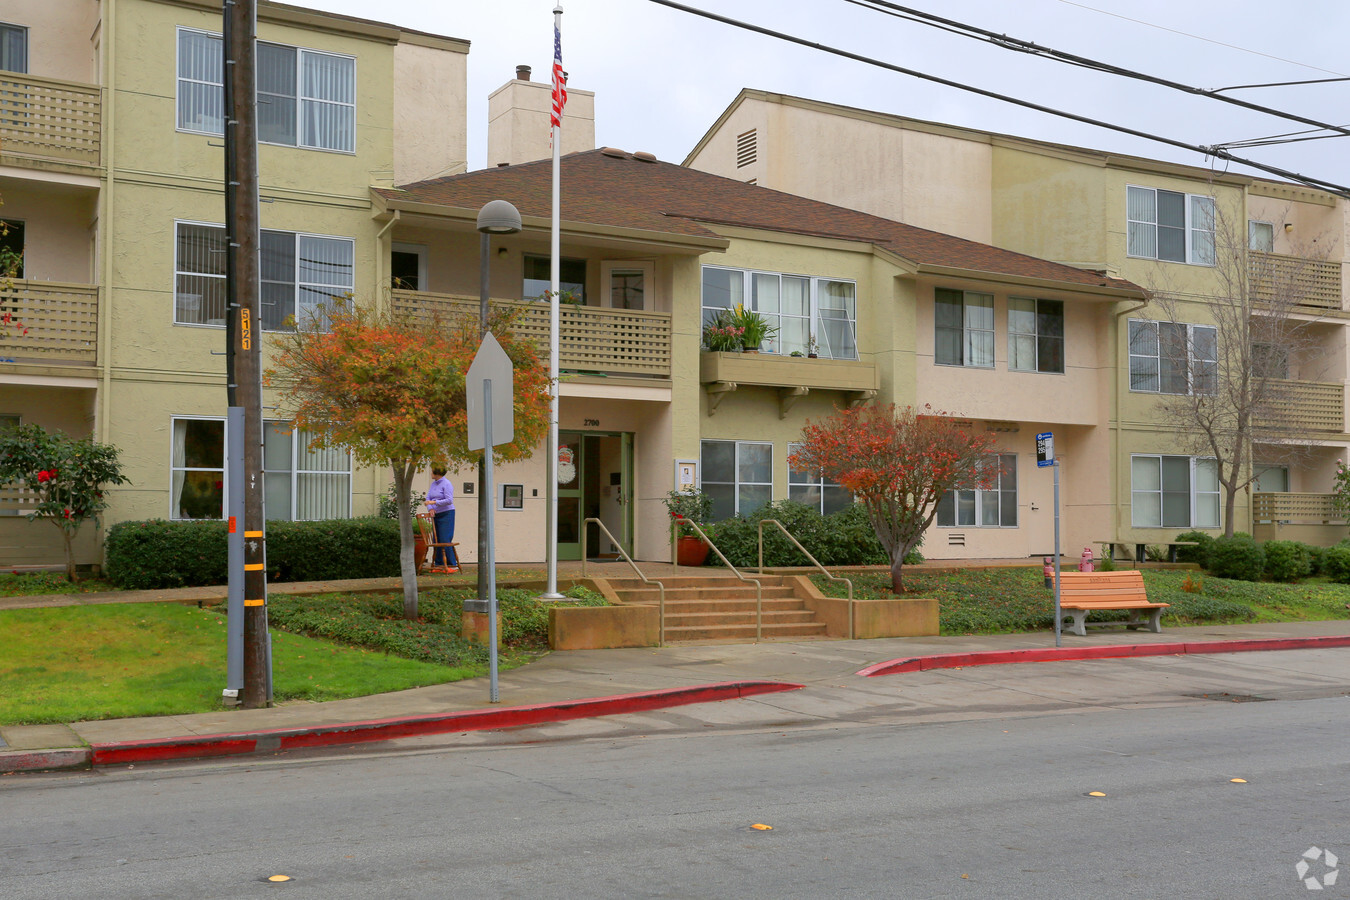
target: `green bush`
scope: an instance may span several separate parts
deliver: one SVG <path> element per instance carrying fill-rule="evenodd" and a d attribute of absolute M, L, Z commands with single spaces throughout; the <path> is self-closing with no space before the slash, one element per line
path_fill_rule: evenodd
<path fill-rule="evenodd" d="M 1215 540 L 1214 536 L 1202 531 L 1189 531 L 1177 535 L 1175 541 L 1196 542 L 1196 547 L 1177 547 L 1177 561 L 1198 564 L 1203 568 L 1208 568 L 1208 557 Z"/>
<path fill-rule="evenodd" d="M 1275 540 L 1265 542 L 1262 546 L 1265 556 L 1265 574 L 1272 580 L 1283 582 L 1292 582 L 1312 574 L 1312 565 L 1307 546 L 1297 542 Z"/>
<path fill-rule="evenodd" d="M 1322 569 L 1324 574 L 1336 583 L 1350 584 L 1350 546 L 1339 544 L 1325 550 L 1322 557 Z"/>
<path fill-rule="evenodd" d="M 108 579 L 123 589 L 150 589 L 225 584 L 228 580 L 226 523 L 222 522 L 148 520 L 118 523 L 110 528 L 105 543 Z M 397 522 L 379 517 L 308 522 L 273 521 L 267 525 L 267 570 L 270 581 L 311 581 L 390 576 L 399 574 L 399 538 Z"/>
<path fill-rule="evenodd" d="M 1306 544 L 1301 545 L 1308 551 L 1311 570 L 1310 574 L 1314 576 L 1325 574 L 1324 563 L 1324 559 L 1327 548 Z"/>
<path fill-rule="evenodd" d="M 889 565 L 889 558 L 876 537 L 865 510 L 859 504 L 829 516 L 822 516 L 812 507 L 792 501 L 782 501 L 759 508 L 749 516 L 732 518 L 707 527 L 708 533 L 719 549 L 735 567 L 755 567 L 758 563 L 758 525 L 765 519 L 777 519 L 823 566 Z M 772 525 L 764 528 L 764 565 L 770 567 L 805 566 L 810 561 Z M 720 561 L 714 554 L 709 557 L 709 565 L 720 565 Z"/>
<path fill-rule="evenodd" d="M 1250 536 L 1236 534 L 1232 537 L 1221 537 L 1215 540 L 1208 556 L 1209 563 L 1207 567 L 1210 572 L 1218 577 L 1249 581 L 1260 581 L 1263 573 L 1265 562 L 1265 552 Z"/>

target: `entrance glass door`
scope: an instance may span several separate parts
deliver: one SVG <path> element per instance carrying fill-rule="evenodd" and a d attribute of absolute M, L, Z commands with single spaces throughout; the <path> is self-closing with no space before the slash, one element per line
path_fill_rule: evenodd
<path fill-rule="evenodd" d="M 559 432 L 558 487 L 558 559 L 580 559 L 582 522 L 587 518 L 599 518 L 625 551 L 631 553 L 631 508 L 632 434 L 623 433 Z M 586 546 L 591 558 L 618 556 L 617 549 L 598 526 L 587 525 Z"/>

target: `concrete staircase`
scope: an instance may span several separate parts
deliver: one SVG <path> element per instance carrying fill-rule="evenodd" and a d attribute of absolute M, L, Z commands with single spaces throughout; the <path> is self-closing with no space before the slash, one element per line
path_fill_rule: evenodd
<path fill-rule="evenodd" d="M 659 578 L 665 588 L 665 643 L 756 640 L 756 591 L 753 583 L 742 582 L 733 575 L 672 576 Z M 813 639 L 826 637 L 826 626 L 796 593 L 796 578 L 790 577 L 744 573 L 762 584 L 762 638 L 767 639 Z M 608 583 L 625 604 L 659 604 L 660 591 L 655 587 L 649 587 L 637 578 L 612 578 Z"/>

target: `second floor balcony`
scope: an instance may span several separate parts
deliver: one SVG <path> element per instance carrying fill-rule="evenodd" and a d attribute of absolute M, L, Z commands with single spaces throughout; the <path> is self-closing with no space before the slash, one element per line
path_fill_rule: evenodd
<path fill-rule="evenodd" d="M 1278 411 L 1277 420 L 1267 424 L 1280 431 L 1309 432 L 1328 434 L 1345 434 L 1345 384 L 1288 380 L 1271 381 L 1271 406 Z"/>
<path fill-rule="evenodd" d="M 98 86 L 11 72 L 0 72 L 0 151 L 9 156 L 94 165 L 100 164 L 101 120 L 101 98 Z"/>
<path fill-rule="evenodd" d="M 98 312 L 99 288 L 95 285 L 23 280 L 18 279 L 0 284 L 0 314 L 9 316 L 0 325 L 0 362 L 9 363 L 76 365 L 93 366 L 97 360 Z"/>
<path fill-rule="evenodd" d="M 563 373 L 645 377 L 667 379 L 671 378 L 671 317 L 669 313 L 564 304 L 560 304 L 559 327 L 559 369 Z M 477 321 L 480 300 L 468 296 L 415 291 L 393 290 L 392 295 L 393 308 L 397 312 L 420 317 L 438 315 L 447 320 L 464 317 Z M 539 302 L 492 300 L 493 306 L 514 308 L 521 312 L 515 327 L 516 334 L 534 339 L 542 358 L 546 358 L 549 346 L 550 309 L 548 304 Z"/>
<path fill-rule="evenodd" d="M 1341 266 L 1338 262 L 1256 251 L 1248 253 L 1249 282 L 1255 298 L 1262 302 L 1321 310 L 1343 310 Z"/>

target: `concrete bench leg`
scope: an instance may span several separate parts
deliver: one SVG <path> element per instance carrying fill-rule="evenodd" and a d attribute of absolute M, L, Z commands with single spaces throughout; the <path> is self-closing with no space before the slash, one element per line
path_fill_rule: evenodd
<path fill-rule="evenodd" d="M 1162 608 L 1150 610 L 1149 630 L 1154 633 L 1161 633 L 1160 618 L 1162 612 Z"/>
<path fill-rule="evenodd" d="M 1087 610 L 1067 610 L 1066 613 L 1072 617 L 1073 622 L 1070 628 L 1070 633 L 1080 636 L 1086 636 L 1086 621 Z"/>

